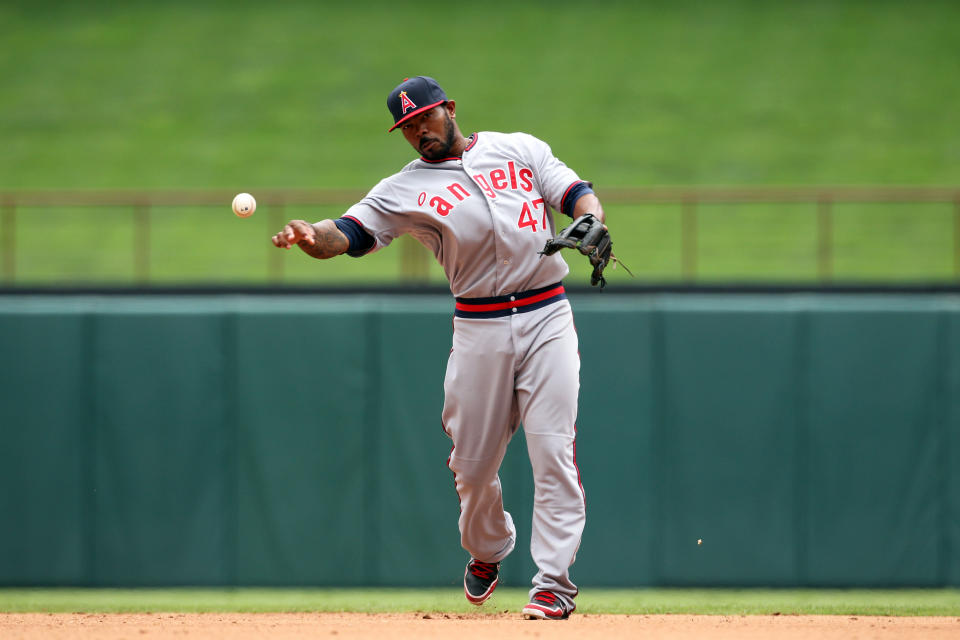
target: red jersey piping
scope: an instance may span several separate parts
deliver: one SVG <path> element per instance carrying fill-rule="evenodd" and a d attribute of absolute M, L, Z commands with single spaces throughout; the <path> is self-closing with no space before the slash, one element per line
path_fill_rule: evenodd
<path fill-rule="evenodd" d="M 366 229 L 362 222 L 353 216 L 344 214 L 346 215 L 341 215 L 341 218 L 345 218 L 351 220 L 359 225 L 360 225 L 360 227 L 366 231 Z"/>
<path fill-rule="evenodd" d="M 560 211 L 562 212 L 564 207 L 564 202 L 571 189 L 577 185 L 584 182 L 583 180 L 578 180 L 571 184 L 565 191 L 561 199 Z"/>
<path fill-rule="evenodd" d="M 420 159 L 421 160 L 428 163 L 440 163 L 455 160 L 461 160 L 461 158 L 456 156 L 433 160 L 421 156 Z"/>

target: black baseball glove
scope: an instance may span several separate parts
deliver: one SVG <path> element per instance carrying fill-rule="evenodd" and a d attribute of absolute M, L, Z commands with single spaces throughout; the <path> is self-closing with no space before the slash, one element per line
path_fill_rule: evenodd
<path fill-rule="evenodd" d="M 594 268 L 591 277 L 591 285 L 596 286 L 598 283 L 601 289 L 607 284 L 602 272 L 612 257 L 612 242 L 609 232 L 601 221 L 591 214 L 584 214 L 567 227 L 555 237 L 548 240 L 540 255 L 551 255 L 564 248 L 574 248 L 588 257 Z"/>

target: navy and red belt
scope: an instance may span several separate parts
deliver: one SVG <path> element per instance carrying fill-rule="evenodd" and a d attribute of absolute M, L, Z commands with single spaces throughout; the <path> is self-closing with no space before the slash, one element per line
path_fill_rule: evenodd
<path fill-rule="evenodd" d="M 483 298 L 455 298 L 455 316 L 463 318 L 494 318 L 532 311 L 566 298 L 565 291 L 562 283 L 555 283 L 541 288 L 499 296 Z"/>

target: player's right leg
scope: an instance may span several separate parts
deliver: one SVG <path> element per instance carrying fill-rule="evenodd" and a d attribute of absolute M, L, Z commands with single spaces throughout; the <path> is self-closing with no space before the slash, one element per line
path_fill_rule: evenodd
<path fill-rule="evenodd" d="M 465 590 L 469 600 L 477 605 L 487 598 L 496 586 L 500 561 L 513 550 L 516 540 L 516 531 L 510 514 L 504 511 L 498 472 L 510 439 L 518 426 L 518 414 L 513 389 L 513 350 L 508 324 L 499 319 L 471 319 L 455 318 L 453 348 L 450 355 L 444 384 L 445 396 L 442 421 L 444 428 L 454 443 L 448 463 L 454 474 L 461 511 L 459 522 L 462 546 L 472 557 L 465 574 Z"/>

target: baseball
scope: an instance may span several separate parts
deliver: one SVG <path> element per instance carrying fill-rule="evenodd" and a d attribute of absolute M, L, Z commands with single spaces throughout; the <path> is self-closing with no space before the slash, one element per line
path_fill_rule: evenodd
<path fill-rule="evenodd" d="M 698 545 L 701 545 L 702 543 L 702 539 L 698 539 L 697 542 Z"/>
<path fill-rule="evenodd" d="M 256 208 L 256 202 L 253 196 L 247 193 L 240 193 L 233 198 L 232 207 L 233 211 L 238 217 L 245 218 L 251 216 L 254 212 Z"/>

